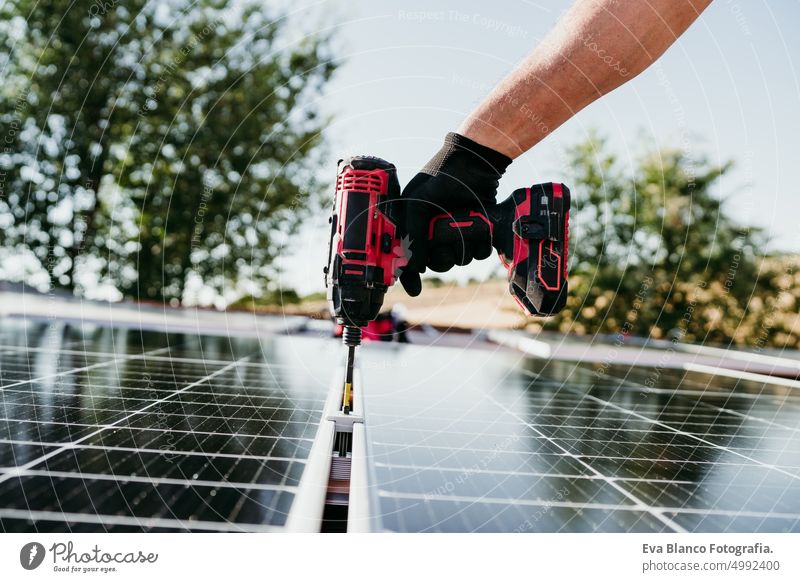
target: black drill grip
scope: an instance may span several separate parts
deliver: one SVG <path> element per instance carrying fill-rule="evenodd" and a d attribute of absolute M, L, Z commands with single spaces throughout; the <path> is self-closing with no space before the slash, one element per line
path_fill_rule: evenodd
<path fill-rule="evenodd" d="M 487 216 L 477 211 L 460 211 L 462 212 L 446 213 L 435 216 L 431 220 L 428 236 L 429 240 L 435 240 L 439 243 L 447 244 L 458 243 L 465 241 L 482 241 L 491 239 L 493 226 Z"/>
<path fill-rule="evenodd" d="M 428 239 L 436 241 L 437 246 L 448 246 L 454 254 L 458 265 L 465 264 L 464 256 L 480 260 L 487 258 L 491 252 L 491 246 L 494 226 L 489 217 L 478 211 L 464 211 L 445 213 L 432 217 L 429 227 Z"/>
<path fill-rule="evenodd" d="M 430 223 L 429 240 L 435 239 L 437 248 L 441 248 L 455 259 L 455 264 L 464 265 L 472 258 L 480 260 L 488 257 L 493 246 L 509 274 L 509 286 L 511 294 L 529 315 L 554 315 L 564 307 L 567 294 L 568 224 L 570 193 L 567 187 L 559 183 L 545 183 L 515 190 L 506 200 L 483 211 L 463 211 L 435 216 Z M 431 261 L 432 271 L 447 270 L 435 267 L 435 261 Z"/>

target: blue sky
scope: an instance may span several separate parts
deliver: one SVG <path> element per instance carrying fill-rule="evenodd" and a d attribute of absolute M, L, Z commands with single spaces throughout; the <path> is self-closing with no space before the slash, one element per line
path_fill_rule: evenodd
<path fill-rule="evenodd" d="M 800 1 L 775 1 L 716 0 L 687 33 L 651 69 L 587 108 L 514 163 L 501 183 L 501 198 L 518 186 L 559 179 L 565 174 L 559 162 L 566 147 L 586 137 L 593 128 L 608 137 L 625 165 L 647 150 L 664 145 L 685 146 L 693 157 L 706 156 L 717 163 L 733 158 L 738 166 L 719 184 L 719 193 L 729 197 L 729 208 L 739 220 L 764 226 L 775 236 L 775 248 L 800 252 L 800 195 L 800 38 L 795 31 L 800 19 Z M 351 2 L 298 2 L 290 5 L 296 19 L 309 28 L 334 28 L 341 68 L 318 105 L 334 117 L 326 132 L 333 158 L 353 153 L 370 153 L 391 160 L 398 166 L 402 184 L 409 180 L 437 149 L 445 132 L 454 130 L 481 98 L 540 41 L 571 2 L 406 1 L 401 3 L 359 0 Z M 326 257 L 327 216 L 320 216 L 297 235 L 293 253 L 282 256 L 282 285 L 306 293 L 322 289 L 321 269 Z M 494 258 L 448 273 L 453 278 L 483 277 L 498 269 Z"/>

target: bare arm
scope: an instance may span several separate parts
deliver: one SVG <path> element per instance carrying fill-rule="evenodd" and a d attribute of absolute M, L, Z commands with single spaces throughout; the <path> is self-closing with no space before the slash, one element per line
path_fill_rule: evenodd
<path fill-rule="evenodd" d="M 642 72 L 660 56 L 690 25 L 712 0 L 578 0 L 537 48 L 513 71 L 507 76 L 461 125 L 457 133 L 514 158 L 528 150 L 583 108 Z"/>

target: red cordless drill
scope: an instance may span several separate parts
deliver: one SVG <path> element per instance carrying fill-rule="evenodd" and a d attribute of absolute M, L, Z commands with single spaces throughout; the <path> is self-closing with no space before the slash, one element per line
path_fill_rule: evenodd
<path fill-rule="evenodd" d="M 343 339 L 348 351 L 342 410 L 348 415 L 352 405 L 353 370 L 355 347 L 361 344 L 362 328 L 378 316 L 383 303 L 385 293 L 394 283 L 400 269 L 407 261 L 401 247 L 399 207 L 396 203 L 400 196 L 400 188 L 395 166 L 380 158 L 368 156 L 357 156 L 339 161 L 336 183 L 336 192 L 332 214 L 328 264 L 325 268 L 327 295 L 331 311 L 337 323 L 344 326 Z"/>
<path fill-rule="evenodd" d="M 348 347 L 348 353 L 342 410 L 349 414 L 352 404 L 352 388 L 355 347 L 361 343 L 361 329 L 378 316 L 385 294 L 407 262 L 401 240 L 401 218 L 400 189 L 395 166 L 379 157 L 357 156 L 339 162 L 331 224 L 328 265 L 324 268 L 329 305 L 336 322 L 344 327 L 343 340 Z M 508 272 L 509 291 L 527 315 L 544 316 L 556 314 L 565 306 L 567 292 L 568 229 L 570 196 L 568 188 L 561 183 L 545 183 L 515 190 L 505 201 L 482 212 L 472 211 L 434 216 L 431 220 L 428 236 L 439 244 L 450 244 L 457 251 L 466 240 L 491 241 Z"/>

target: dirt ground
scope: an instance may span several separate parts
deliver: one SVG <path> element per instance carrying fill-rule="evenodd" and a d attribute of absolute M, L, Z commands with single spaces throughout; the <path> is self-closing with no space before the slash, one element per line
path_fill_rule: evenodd
<path fill-rule="evenodd" d="M 409 297 L 398 283 L 387 293 L 383 309 L 389 309 L 398 304 L 405 306 L 407 320 L 413 324 L 427 324 L 440 328 L 499 329 L 515 329 L 526 323 L 521 311 L 508 292 L 507 283 L 502 281 L 490 281 L 462 286 L 451 284 L 435 287 L 423 283 L 424 289 L 419 297 Z M 323 301 L 288 307 L 287 312 L 297 312 L 305 314 L 327 313 L 327 304 Z"/>

